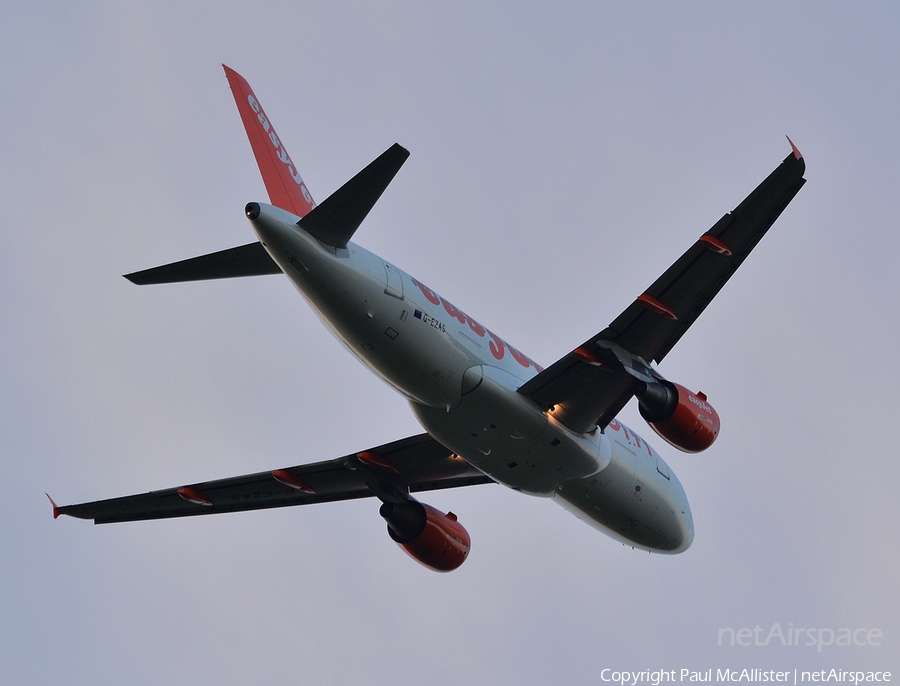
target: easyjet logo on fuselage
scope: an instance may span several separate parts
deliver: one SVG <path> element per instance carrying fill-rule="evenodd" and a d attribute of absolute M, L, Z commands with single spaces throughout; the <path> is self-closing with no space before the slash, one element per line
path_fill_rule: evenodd
<path fill-rule="evenodd" d="M 500 360 L 504 358 L 507 350 L 517 363 L 526 368 L 530 366 L 540 372 L 543 368 L 492 332 L 481 325 L 458 308 L 437 294 L 431 289 L 414 278 L 410 277 L 428 301 L 435 305 L 442 305 L 448 315 L 455 319 L 461 324 L 467 324 L 472 332 L 482 338 L 490 336 L 489 348 L 495 359 Z"/>
<path fill-rule="evenodd" d="M 654 456 L 653 450 L 647 442 L 642 440 L 640 436 L 632 430 L 630 430 L 624 425 L 620 423 L 614 418 L 608 423 L 608 427 L 615 431 L 623 431 L 626 440 L 630 443 L 635 443 L 637 448 L 645 448 L 651 458 Z"/>

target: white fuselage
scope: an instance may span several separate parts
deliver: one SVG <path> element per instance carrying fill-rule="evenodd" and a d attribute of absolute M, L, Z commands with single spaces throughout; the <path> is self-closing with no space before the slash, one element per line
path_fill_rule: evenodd
<path fill-rule="evenodd" d="M 299 217 L 278 208 L 261 204 L 261 214 L 251 222 L 267 251 L 306 298 L 325 323 L 356 357 L 408 399 L 417 419 L 434 438 L 499 483 L 528 494 L 553 498 L 581 519 L 631 546 L 673 554 L 687 549 L 693 538 L 693 523 L 684 490 L 674 473 L 650 445 L 616 420 L 604 430 L 575 434 L 516 390 L 541 369 L 537 364 L 427 287 L 394 266 L 351 242 L 345 250 L 324 245 L 296 225 Z"/>

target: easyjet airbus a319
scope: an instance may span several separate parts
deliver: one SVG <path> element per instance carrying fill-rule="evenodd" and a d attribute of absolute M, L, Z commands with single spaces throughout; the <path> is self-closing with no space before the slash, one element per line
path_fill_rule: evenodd
<path fill-rule="evenodd" d="M 644 419 L 664 441 L 685 452 L 705 451 L 719 435 L 719 417 L 705 396 L 666 379 L 655 368 L 698 317 L 805 183 L 803 157 L 791 142 L 791 153 L 745 200 L 719 220 L 603 330 L 545 369 L 480 322 L 409 274 L 351 241 L 354 233 L 410 154 L 397 143 L 317 206 L 258 99 L 242 76 L 225 66 L 225 72 L 272 204 L 250 202 L 244 211 L 259 240 L 246 245 L 126 275 L 136 285 L 284 273 L 351 353 L 407 399 L 426 432 L 329 460 L 124 497 L 53 508 L 54 518 L 62 514 L 103 523 L 189 516 L 311 504 L 376 496 L 390 537 L 417 561 L 438 572 L 457 569 L 470 551 L 470 537 L 453 513 L 443 513 L 413 497 L 413 493 L 495 482 L 529 495 L 551 498 L 589 524 L 634 548 L 661 553 L 682 553 L 693 541 L 694 527 L 686 495 L 673 470 L 645 440 L 615 417 L 634 396 Z"/>

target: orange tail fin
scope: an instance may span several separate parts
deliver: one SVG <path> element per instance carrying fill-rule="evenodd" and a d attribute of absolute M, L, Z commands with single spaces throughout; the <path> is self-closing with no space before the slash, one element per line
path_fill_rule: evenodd
<path fill-rule="evenodd" d="M 313 199 L 284 146 L 246 80 L 235 71 L 224 65 L 223 66 L 265 185 L 271 204 L 291 212 L 302 218 L 316 206 Z"/>

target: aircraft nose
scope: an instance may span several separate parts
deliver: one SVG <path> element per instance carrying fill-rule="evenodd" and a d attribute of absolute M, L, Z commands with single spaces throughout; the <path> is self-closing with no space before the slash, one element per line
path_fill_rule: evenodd
<path fill-rule="evenodd" d="M 695 533 L 694 530 L 693 523 L 691 520 L 685 527 L 685 533 L 682 544 L 678 552 L 683 552 L 689 548 L 693 542 Z"/>
<path fill-rule="evenodd" d="M 692 517 L 689 509 L 678 516 L 678 524 L 679 534 L 677 538 L 677 544 L 673 546 L 670 552 L 677 554 L 685 551 L 690 547 L 693 542 L 695 532 Z"/>
<path fill-rule="evenodd" d="M 654 546 L 654 551 L 659 553 L 675 555 L 686 551 L 692 544 L 694 537 L 694 531 L 692 522 L 687 521 L 682 517 L 676 517 L 675 520 L 670 522 L 669 538 L 663 544 L 658 546 Z"/>

